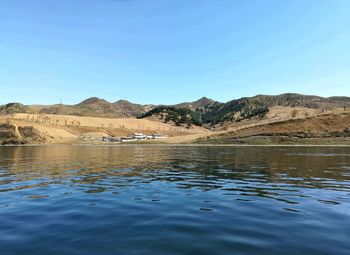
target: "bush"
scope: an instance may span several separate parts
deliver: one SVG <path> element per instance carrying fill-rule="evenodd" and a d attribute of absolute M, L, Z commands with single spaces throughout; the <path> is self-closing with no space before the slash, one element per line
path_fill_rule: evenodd
<path fill-rule="evenodd" d="M 28 143 L 27 140 L 23 139 L 13 138 L 8 138 L 10 139 L 6 139 L 1 142 L 2 145 L 15 145 L 26 144 Z"/>
<path fill-rule="evenodd" d="M 0 140 L 1 138 L 4 139 L 16 137 L 15 126 L 11 124 L 0 124 Z"/>
<path fill-rule="evenodd" d="M 292 113 L 290 113 L 292 118 L 295 118 L 298 112 L 299 111 L 295 109 L 290 112 Z"/>
<path fill-rule="evenodd" d="M 206 107 L 206 111 L 202 115 L 202 119 L 203 123 L 209 123 L 213 125 L 227 121 L 235 121 L 237 122 L 244 119 L 249 119 L 253 117 L 258 117 L 262 118 L 266 115 L 269 110 L 268 105 L 260 103 L 256 100 L 250 100 L 246 98 L 242 98 L 237 100 L 233 100 L 225 104 L 220 103 L 216 103 Z M 241 118 L 235 119 L 234 115 L 238 112 Z"/>
<path fill-rule="evenodd" d="M 260 103 L 258 100 L 251 100 L 247 98 L 243 98 L 238 100 L 233 100 L 227 103 L 220 103 L 216 102 L 212 104 L 206 106 L 202 109 L 194 111 L 186 108 L 179 108 L 172 106 L 159 106 L 145 113 L 138 118 L 143 118 L 151 116 L 156 114 L 162 116 L 167 116 L 165 122 L 171 121 L 175 123 L 182 124 L 188 124 L 190 123 L 195 125 L 200 126 L 204 123 L 205 124 L 215 125 L 220 123 L 227 122 L 238 121 L 255 117 L 263 118 L 269 110 L 269 108 L 267 104 Z M 241 117 L 235 118 L 236 114 Z"/>

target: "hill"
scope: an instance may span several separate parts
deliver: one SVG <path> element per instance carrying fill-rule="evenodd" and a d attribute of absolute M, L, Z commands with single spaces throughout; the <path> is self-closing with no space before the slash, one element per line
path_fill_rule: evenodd
<path fill-rule="evenodd" d="M 145 119 L 127 118 L 108 118 L 50 114 L 15 113 L 10 116 L 0 116 L 0 144 L 13 144 L 36 143 L 51 143 L 58 144 L 63 143 L 67 144 L 97 142 L 101 141 L 103 137 L 113 136 L 118 137 L 125 137 L 133 133 L 154 134 L 161 134 L 175 139 L 186 136 L 200 135 L 208 132 L 203 128 L 194 126 L 189 129 L 182 127 L 175 127 L 169 124 Z"/>
<path fill-rule="evenodd" d="M 118 111 L 124 113 L 129 116 L 138 116 L 142 115 L 145 112 L 149 110 L 150 109 L 146 107 L 148 106 L 144 106 L 139 104 L 135 104 L 130 102 L 126 100 L 120 100 L 113 103 L 114 108 Z"/>
<path fill-rule="evenodd" d="M 135 117 L 139 116 L 143 113 L 150 109 L 150 107 L 145 107 L 141 105 L 131 103 L 125 100 L 120 100 L 114 103 L 111 103 L 103 99 L 95 97 L 91 97 L 75 105 L 66 105 L 62 104 L 48 105 L 25 105 L 18 103 L 11 103 L 1 106 L 0 107 L 0 114 L 3 115 L 17 113 L 45 114 L 67 115 L 82 116 L 98 117 L 119 118 L 124 118 Z"/>
<path fill-rule="evenodd" d="M 18 103 L 8 103 L 8 104 L 0 106 L 0 114 L 5 115 L 13 114 L 16 113 L 27 112 L 27 107 L 22 104 Z"/>
<path fill-rule="evenodd" d="M 192 124 L 199 126 L 203 125 L 200 119 L 200 114 L 187 108 L 178 108 L 174 106 L 158 106 L 153 109 L 142 115 L 141 115 L 140 119 L 155 116 L 161 121 L 165 123 L 169 123 L 174 124 L 177 126 L 185 125 L 189 128 Z"/>
<path fill-rule="evenodd" d="M 199 140 L 196 142 L 203 143 L 228 144 L 350 144 L 350 112 L 342 112 L 344 113 L 332 114 L 325 114 L 320 116 L 316 116 L 304 118 L 292 119 L 270 123 L 253 125 L 236 129 L 236 130 L 228 132 L 216 134 Z"/>
<path fill-rule="evenodd" d="M 276 95 L 278 96 L 264 95 L 258 95 L 250 98 L 251 101 L 256 101 L 260 103 L 264 104 L 270 107 L 278 105 L 279 106 L 292 106 L 290 107 L 300 106 L 308 108 L 328 110 L 332 108 L 350 107 L 350 97 L 330 97 L 326 98 L 317 96 L 309 95 L 304 95 L 293 93 L 285 93 L 287 94 Z"/>
<path fill-rule="evenodd" d="M 201 137 L 200 143 L 283 144 L 287 143 L 296 144 L 322 144 L 333 143 L 350 144 L 350 97 L 334 97 L 324 98 L 316 96 L 293 94 L 283 94 L 276 96 L 260 95 L 232 100 L 225 103 L 216 102 L 207 98 L 202 98 L 193 102 L 167 106 L 133 104 L 125 100 L 120 100 L 113 103 L 96 97 L 89 98 L 75 105 L 65 105 L 61 104 L 45 106 L 41 105 L 31 105 L 27 106 L 19 103 L 12 103 L 0 106 L 0 138 L 2 143 L 74 143 L 85 142 L 85 137 L 118 136 L 125 136 L 131 133 L 138 132 L 149 134 L 158 132 L 169 136 L 165 142 L 174 143 L 192 142 Z"/>
<path fill-rule="evenodd" d="M 225 125 L 249 120 L 254 120 L 258 121 L 265 118 L 271 111 L 276 112 L 277 106 L 280 111 L 290 111 L 289 108 L 298 108 L 306 109 L 305 111 L 313 110 L 322 112 L 342 108 L 350 108 L 350 97 L 333 97 L 325 98 L 317 96 L 288 93 L 275 96 L 267 95 L 259 95 L 251 97 L 245 97 L 229 101 L 225 103 L 217 102 L 211 99 L 204 97 L 192 102 L 187 102 L 174 105 L 145 105 L 137 104 L 124 100 L 120 100 L 112 103 L 100 98 L 92 97 L 74 105 L 57 104 L 53 105 L 25 105 L 18 103 L 12 103 L 0 106 L 0 115 L 7 115 L 17 113 L 46 114 L 83 116 L 114 118 L 151 118 L 158 121 L 180 125 L 202 125 L 208 128 L 216 128 Z"/>
<path fill-rule="evenodd" d="M 144 105 L 132 103 L 126 100 L 119 100 L 113 103 L 109 102 L 106 100 L 96 97 L 91 97 L 75 105 L 58 104 L 50 105 L 24 105 L 20 103 L 11 103 L 0 106 L 0 115 L 7 115 L 17 113 L 44 114 L 69 115 L 80 116 L 100 117 L 115 118 L 133 118 L 138 117 L 151 110 L 157 107 L 157 105 L 147 104 L 149 105 Z M 193 110 L 206 107 L 215 101 L 204 97 L 196 101 L 191 102 L 182 103 L 172 106 L 178 109 L 183 108 Z"/>
<path fill-rule="evenodd" d="M 159 120 L 163 120 L 167 122 L 168 118 L 163 118 L 163 116 L 170 116 L 171 121 L 178 123 L 187 123 L 190 115 L 191 116 L 190 120 L 191 124 L 202 125 L 202 124 L 208 127 L 212 127 L 216 125 L 223 125 L 223 123 L 236 123 L 246 120 L 257 119 L 255 120 L 263 119 L 272 108 L 276 107 L 295 108 L 301 108 L 319 110 L 322 112 L 329 110 L 340 108 L 350 108 L 350 98 L 346 97 L 335 97 L 325 98 L 321 97 L 289 93 L 275 96 L 263 95 L 259 95 L 252 97 L 245 97 L 224 103 L 216 102 L 206 98 L 201 99 L 192 103 L 184 103 L 176 105 L 172 108 L 161 106 L 159 106 L 148 112 L 142 115 L 142 117 L 149 117 L 155 115 Z M 180 111 L 180 109 L 187 109 L 187 111 Z M 196 119 L 196 123 L 193 122 L 192 119 Z"/>

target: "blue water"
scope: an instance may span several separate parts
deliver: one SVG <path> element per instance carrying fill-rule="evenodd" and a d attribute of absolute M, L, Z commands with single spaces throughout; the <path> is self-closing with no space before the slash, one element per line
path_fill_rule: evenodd
<path fill-rule="evenodd" d="M 0 147 L 0 255 L 25 254 L 77 254 L 81 255 L 100 254 L 253 254 L 350 254 L 350 148 L 320 147 L 313 148 L 299 147 L 170 147 L 145 146 L 105 147 L 58 146 L 54 147 Z"/>

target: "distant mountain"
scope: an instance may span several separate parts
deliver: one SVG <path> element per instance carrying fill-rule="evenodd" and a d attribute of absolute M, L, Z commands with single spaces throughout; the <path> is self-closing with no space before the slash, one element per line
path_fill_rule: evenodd
<path fill-rule="evenodd" d="M 192 124 L 197 125 L 202 125 L 201 112 L 206 108 L 216 103 L 219 103 L 205 97 L 203 97 L 198 100 L 191 102 L 186 102 L 174 105 L 162 105 L 156 106 L 141 115 L 140 119 L 141 118 L 151 117 L 157 119 L 166 123 L 172 123 L 178 126 L 183 125 L 190 127 Z"/>
<path fill-rule="evenodd" d="M 177 104 L 174 106 L 177 108 L 186 108 L 194 111 L 198 109 L 198 108 L 202 108 L 207 107 L 207 106 L 212 104 L 216 102 L 215 101 L 211 99 L 204 97 L 200 98 L 200 99 L 193 102 L 188 102 Z"/>
<path fill-rule="evenodd" d="M 129 116 L 139 116 L 151 109 L 139 104 L 135 104 L 130 102 L 126 100 L 120 100 L 114 103 L 113 104 L 114 108 L 119 111 L 124 113 Z"/>
<path fill-rule="evenodd" d="M 24 113 L 47 114 L 70 115 L 84 116 L 101 117 L 120 118 L 131 117 L 135 117 L 140 115 L 150 109 L 143 110 L 143 105 L 133 104 L 124 100 L 121 100 L 115 103 L 111 103 L 103 99 L 95 97 L 91 97 L 75 105 L 66 105 L 62 104 L 48 105 L 28 105 L 28 106 L 18 103 L 11 103 L 1 106 L 0 107 L 0 114 Z"/>
<path fill-rule="evenodd" d="M 202 115 L 201 119 L 204 124 L 212 124 L 222 123 L 226 121 L 233 121 L 238 122 L 245 119 L 249 119 L 253 117 L 260 117 L 260 118 L 264 117 L 269 110 L 269 106 L 261 102 L 254 100 L 249 99 L 251 98 L 240 98 L 242 99 L 233 100 L 226 103 L 215 103 L 206 107 L 205 108 L 201 115 Z"/>
<path fill-rule="evenodd" d="M 75 105 L 66 105 L 60 104 L 45 106 L 27 106 L 27 112 L 35 112 L 41 114 L 49 114 L 70 115 L 84 116 L 101 117 L 128 117 L 126 113 L 121 112 L 114 108 L 112 104 L 106 100 L 95 97 L 91 97 Z"/>
<path fill-rule="evenodd" d="M 18 103 L 11 103 L 0 106 L 0 114 L 25 113 L 50 114 L 70 115 L 100 117 L 120 118 L 131 117 L 150 117 L 154 115 L 159 116 L 156 118 L 174 122 L 178 124 L 181 122 L 188 124 L 204 124 L 213 125 L 227 121 L 232 121 L 236 122 L 246 119 L 263 117 L 269 110 L 272 106 L 304 107 L 312 109 L 328 109 L 345 107 L 350 108 L 350 97 L 332 97 L 326 98 L 315 96 L 288 93 L 275 96 L 265 95 L 260 95 L 232 100 L 225 103 L 217 102 L 208 98 L 204 97 L 192 102 L 187 102 L 174 105 L 162 106 L 149 104 L 147 105 L 135 104 L 125 100 L 120 100 L 113 103 L 107 101 L 96 97 L 89 98 L 75 105 L 66 105 L 62 104 L 48 105 L 25 105 Z"/>
<path fill-rule="evenodd" d="M 148 105 L 135 104 L 125 100 L 119 100 L 113 103 L 108 102 L 107 100 L 96 97 L 91 97 L 75 105 L 66 105 L 62 104 L 48 105 L 25 105 L 18 103 L 12 103 L 0 106 L 0 114 L 21 113 L 51 114 L 84 116 L 120 118 L 123 117 L 137 117 L 153 109 L 158 106 L 150 104 Z M 186 108 L 194 110 L 208 105 L 214 101 L 206 98 L 202 98 L 193 102 L 182 103 L 175 106 L 178 108 Z"/>
<path fill-rule="evenodd" d="M 198 126 L 202 125 L 201 116 L 199 112 L 190 110 L 191 109 L 185 108 L 178 108 L 174 106 L 158 106 L 153 109 L 143 114 L 138 118 L 145 118 L 150 117 L 155 118 L 165 123 L 172 123 L 178 126 L 185 125 L 189 127 L 193 124 L 198 125 Z"/>
<path fill-rule="evenodd" d="M 16 113 L 25 112 L 27 111 L 26 106 L 22 105 L 24 104 L 16 103 L 8 103 L 8 104 L 0 106 L 0 114 L 4 114 L 4 115 Z"/>
<path fill-rule="evenodd" d="M 91 97 L 83 101 L 76 105 L 79 106 L 83 106 L 100 105 L 102 106 L 109 105 L 111 104 L 107 101 L 103 99 L 101 99 L 97 97 Z"/>
<path fill-rule="evenodd" d="M 189 122 L 194 125 L 193 119 L 197 123 L 213 125 L 227 121 L 230 122 L 238 122 L 246 119 L 257 118 L 262 118 L 268 113 L 270 108 L 274 106 L 295 107 L 303 107 L 313 109 L 322 109 L 326 110 L 345 107 L 350 108 L 350 97 L 332 97 L 326 98 L 315 96 L 288 93 L 275 96 L 263 95 L 259 95 L 252 97 L 245 97 L 229 101 L 225 103 L 215 102 L 209 99 L 203 98 L 192 103 L 184 103 L 175 105 L 176 109 L 167 107 L 157 107 L 151 111 L 143 115 L 143 117 L 148 117 L 153 115 L 157 115 L 159 119 L 164 119 L 165 122 L 171 121 L 175 123 L 186 124 Z M 191 113 L 177 110 L 182 108 L 191 110 Z"/>

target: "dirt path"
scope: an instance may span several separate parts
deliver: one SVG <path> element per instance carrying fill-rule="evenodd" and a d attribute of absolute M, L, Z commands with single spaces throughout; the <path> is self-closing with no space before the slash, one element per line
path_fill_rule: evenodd
<path fill-rule="evenodd" d="M 15 128 L 15 133 L 16 137 L 20 138 L 21 140 L 22 137 L 18 129 L 18 126 L 15 124 L 13 124 Z"/>
<path fill-rule="evenodd" d="M 32 126 L 37 130 L 42 133 L 42 135 L 46 138 L 48 143 L 70 143 L 78 140 L 78 136 L 73 134 L 66 130 L 62 128 L 51 127 L 36 123 L 30 123 L 30 126 Z M 15 125 L 16 125 L 18 131 L 18 126 L 28 126 L 28 122 L 18 121 L 15 120 L 11 122 Z"/>

